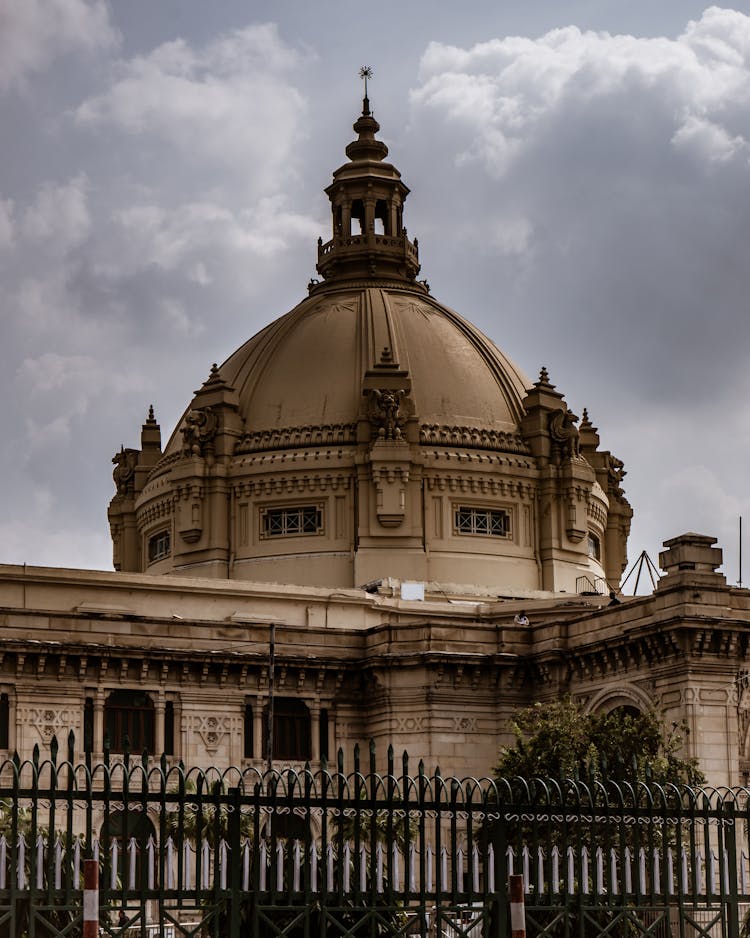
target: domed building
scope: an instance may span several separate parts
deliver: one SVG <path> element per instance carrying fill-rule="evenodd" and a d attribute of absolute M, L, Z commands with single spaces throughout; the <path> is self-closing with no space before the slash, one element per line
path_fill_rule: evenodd
<path fill-rule="evenodd" d="M 580 426 L 544 369 L 534 384 L 477 328 L 432 297 L 420 271 L 418 239 L 410 240 L 404 222 L 408 190 L 377 134 L 379 127 L 365 97 L 353 140 L 327 191 L 332 211 L 332 239 L 318 242 L 318 281 L 311 281 L 305 300 L 267 327 L 212 371 L 194 397 L 162 453 L 153 412 L 144 425 L 140 450 L 122 450 L 115 458 L 117 491 L 109 510 L 116 570 L 347 588 L 395 578 L 440 586 L 470 584 L 481 592 L 533 596 L 540 592 L 605 591 L 617 585 L 624 568 L 631 510 L 621 490 L 622 463 L 600 448 L 597 433 L 586 418 Z"/>
<path fill-rule="evenodd" d="M 419 246 L 404 227 L 407 188 L 391 163 L 366 99 L 344 162 L 326 191 L 331 203 L 332 238 L 318 244 L 318 275 L 300 304 L 251 339 L 211 373 L 192 399 L 164 449 L 153 409 L 142 428 L 140 446 L 116 453 L 109 518 L 114 546 L 114 573 L 0 564 L 0 756 L 31 753 L 75 733 L 75 758 L 103 759 L 106 738 L 116 760 L 130 747 L 155 760 L 260 770 L 266 765 L 320 764 L 341 746 L 348 768 L 354 745 L 375 741 L 381 771 L 389 745 L 449 774 L 482 776 L 495 764 L 499 745 L 511 742 L 510 721 L 519 707 L 571 695 L 588 710 L 657 709 L 667 721 L 689 725 L 686 749 L 716 785 L 750 778 L 750 591 L 727 586 L 714 538 L 691 533 L 669 539 L 659 560 L 665 573 L 648 596 L 617 597 L 632 512 L 622 491 L 623 463 L 605 450 L 585 412 L 579 422 L 543 367 L 533 384 L 473 325 L 434 299 L 420 275 Z"/>

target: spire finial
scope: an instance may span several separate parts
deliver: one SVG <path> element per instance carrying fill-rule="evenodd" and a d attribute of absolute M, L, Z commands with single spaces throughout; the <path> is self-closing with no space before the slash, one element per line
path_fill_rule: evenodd
<path fill-rule="evenodd" d="M 369 66 L 364 65 L 359 69 L 359 76 L 364 82 L 363 114 L 363 116 L 369 116 L 370 114 L 368 92 L 368 79 L 373 78 L 373 69 Z"/>

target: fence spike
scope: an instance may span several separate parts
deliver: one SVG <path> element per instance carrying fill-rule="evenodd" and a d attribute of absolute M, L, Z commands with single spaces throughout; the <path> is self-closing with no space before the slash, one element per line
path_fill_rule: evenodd
<path fill-rule="evenodd" d="M 318 890 L 318 855 L 315 841 L 313 841 L 310 846 L 310 889 L 313 894 L 317 894 Z M 249 852 L 248 854 L 248 862 L 249 860 Z"/>

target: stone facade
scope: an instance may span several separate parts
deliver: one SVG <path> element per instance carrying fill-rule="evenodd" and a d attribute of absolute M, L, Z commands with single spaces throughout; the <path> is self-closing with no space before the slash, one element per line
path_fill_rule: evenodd
<path fill-rule="evenodd" d="M 496 760 L 499 745 L 509 741 L 508 720 L 519 706 L 569 693 L 597 711 L 625 705 L 662 711 L 667 721 L 688 721 L 687 747 L 714 783 L 739 783 L 748 773 L 748 649 L 750 592 L 729 587 L 715 569 L 721 557 L 710 538 L 688 535 L 670 541 L 660 559 L 667 572 L 652 595 L 610 604 L 609 597 L 562 595 L 528 601 L 481 596 L 426 594 L 424 601 L 402 600 L 399 581 L 383 582 L 377 592 L 283 586 L 236 581 L 0 566 L 0 611 L 3 627 L 0 691 L 9 697 L 7 746 L 29 756 L 33 746 L 76 732 L 78 755 L 84 756 L 87 698 L 92 726 L 90 747 L 94 760 L 102 757 L 106 703 L 120 690 L 148 696 L 154 711 L 154 753 L 165 748 L 165 712 L 172 708 L 171 757 L 191 764 L 264 765 L 264 710 L 269 698 L 269 643 L 274 630 L 274 692 L 277 703 L 291 699 L 303 703 L 309 734 L 305 756 L 315 763 L 341 745 L 349 765 L 353 745 L 375 739 L 381 763 L 389 744 L 449 773 L 485 775 Z"/>

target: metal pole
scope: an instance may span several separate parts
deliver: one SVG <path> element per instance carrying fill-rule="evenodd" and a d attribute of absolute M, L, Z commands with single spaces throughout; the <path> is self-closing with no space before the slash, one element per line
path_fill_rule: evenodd
<path fill-rule="evenodd" d="M 93 859 L 84 859 L 83 924 L 82 938 L 98 938 L 99 932 L 99 869 L 98 862 Z"/>
<path fill-rule="evenodd" d="M 509 876 L 511 931 L 511 938 L 526 938 L 524 891 L 523 876 L 519 874 Z"/>
<path fill-rule="evenodd" d="M 269 675 L 269 694 L 267 714 L 267 750 L 266 755 L 267 771 L 271 773 L 273 766 L 273 746 L 274 702 L 274 680 L 275 658 L 275 622 L 270 622 L 270 634 Z"/>
<path fill-rule="evenodd" d="M 739 516 L 739 575 L 738 586 L 742 588 L 742 516 Z"/>

